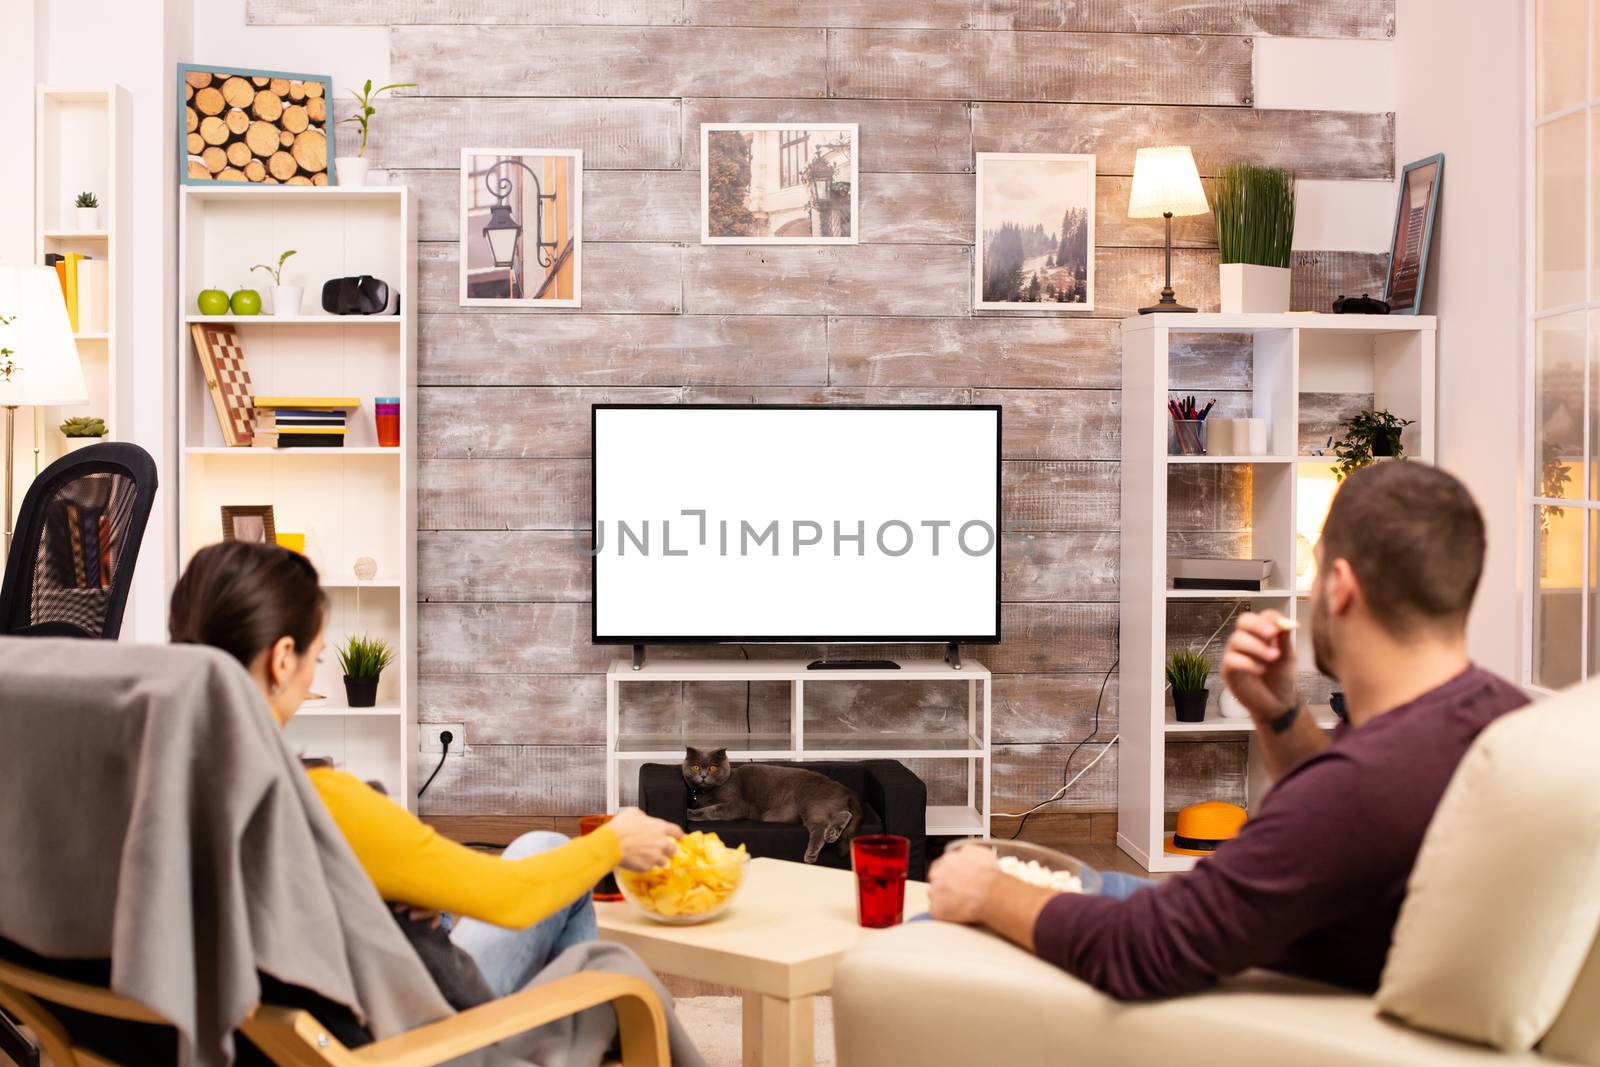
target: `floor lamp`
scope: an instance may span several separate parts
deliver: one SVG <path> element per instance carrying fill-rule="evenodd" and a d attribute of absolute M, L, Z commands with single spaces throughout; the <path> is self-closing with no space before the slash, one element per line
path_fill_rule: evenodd
<path fill-rule="evenodd" d="M 15 426 L 17 408 L 85 404 L 89 400 L 57 273 L 49 267 L 0 265 L 0 407 L 5 410 L 4 485 L 4 559 L 9 559 L 14 520 Z"/>

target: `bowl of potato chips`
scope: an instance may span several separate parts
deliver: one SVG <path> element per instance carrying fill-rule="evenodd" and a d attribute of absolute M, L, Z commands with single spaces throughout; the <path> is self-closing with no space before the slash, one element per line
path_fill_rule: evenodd
<path fill-rule="evenodd" d="M 744 879 L 744 867 L 750 857 L 742 844 L 736 848 L 727 847 L 716 834 L 697 831 L 686 835 L 680 840 L 677 852 L 667 865 L 640 872 L 617 869 L 616 879 L 624 897 L 646 917 L 666 924 L 689 925 L 707 921 L 722 913 L 736 894 Z"/>

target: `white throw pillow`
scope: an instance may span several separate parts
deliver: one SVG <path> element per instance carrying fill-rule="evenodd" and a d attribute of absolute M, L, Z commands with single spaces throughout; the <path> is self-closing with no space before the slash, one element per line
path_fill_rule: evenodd
<path fill-rule="evenodd" d="M 1379 1008 L 1414 1026 L 1512 1051 L 1527 1051 L 1545 1034 L 1565 1004 L 1600 928 L 1600 755 L 1600 684 L 1597 680 L 1503 717 L 1484 731 L 1458 767 L 1429 828 L 1410 882 L 1377 998 Z"/>

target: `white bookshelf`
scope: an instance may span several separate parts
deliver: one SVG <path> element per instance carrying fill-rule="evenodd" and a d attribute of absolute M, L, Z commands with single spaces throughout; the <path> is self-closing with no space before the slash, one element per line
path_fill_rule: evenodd
<path fill-rule="evenodd" d="M 127 306 L 118 299 L 118 281 L 125 276 L 130 244 L 123 236 L 130 171 L 128 124 L 129 98 L 126 90 L 114 85 L 100 88 L 37 87 L 35 102 L 35 132 L 34 261 L 43 265 L 47 254 L 79 253 L 105 265 L 104 320 L 95 328 L 82 316 L 75 338 L 89 399 L 86 404 L 35 409 L 17 421 L 17 497 L 37 472 L 64 453 L 66 444 L 57 427 L 68 416 L 93 416 L 106 420 L 109 440 L 124 436 L 126 418 L 118 382 L 119 347 L 127 332 Z M 100 202 L 98 227 L 78 229 L 73 200 L 82 191 L 93 191 Z"/>
<path fill-rule="evenodd" d="M 1274 609 L 1300 622 L 1296 645 L 1309 650 L 1311 638 L 1305 595 L 1312 575 L 1306 553 L 1317 534 L 1333 486 L 1331 458 L 1299 453 L 1302 393 L 1372 394 L 1374 406 L 1415 421 L 1402 436 L 1406 457 L 1433 461 L 1435 444 L 1435 318 L 1428 316 L 1154 314 L 1122 320 L 1122 441 L 1121 500 L 1119 846 L 1151 872 L 1191 868 L 1195 858 L 1164 853 L 1166 818 L 1180 804 L 1168 797 L 1165 769 L 1167 745 L 1229 735 L 1250 737 L 1249 798 L 1252 805 L 1268 786 L 1250 719 L 1221 719 L 1216 706 L 1221 683 L 1215 671 L 1224 634 L 1207 651 L 1213 663 L 1206 717 L 1201 723 L 1178 723 L 1165 690 L 1164 671 L 1171 613 L 1203 601 L 1240 602 L 1252 610 Z M 1167 578 L 1169 473 L 1195 463 L 1250 467 L 1249 556 L 1275 561 L 1267 590 L 1237 593 L 1170 589 Z M 1174 337 L 1200 333 L 1250 335 L 1253 353 L 1249 413 L 1268 422 L 1268 455 L 1168 456 L 1169 347 Z M 1318 723 L 1330 729 L 1338 720 L 1326 704 L 1309 708 Z"/>
<path fill-rule="evenodd" d="M 633 670 L 630 660 L 616 659 L 606 673 L 606 810 L 614 812 L 620 807 L 624 773 L 637 774 L 642 763 L 681 763 L 687 746 L 726 747 L 730 760 L 958 760 L 966 763 L 965 803 L 928 806 L 925 832 L 930 836 L 988 836 L 990 824 L 991 676 L 987 668 L 968 659 L 959 670 L 944 661 L 901 661 L 898 669 L 807 670 L 807 660 L 704 660 L 656 658 Z M 787 732 L 712 734 L 684 722 L 671 732 L 629 730 L 623 708 L 624 692 L 644 685 L 688 682 L 782 682 L 790 686 L 790 720 Z M 842 733 L 807 729 L 805 695 L 809 686 L 865 682 L 932 682 L 963 686 L 967 696 L 967 720 L 942 731 L 907 734 Z"/>
<path fill-rule="evenodd" d="M 184 187 L 180 192 L 178 351 L 180 355 L 178 429 L 180 462 L 177 524 L 180 566 L 201 547 L 222 539 L 221 506 L 272 504 L 277 531 L 302 533 L 329 600 L 327 647 L 313 687 L 326 701 L 304 708 L 288 727 L 291 741 L 303 755 L 325 757 L 363 778 L 381 781 L 392 796 L 415 808 L 416 699 L 416 202 L 406 187 L 321 188 L 255 187 Z M 351 413 L 345 448 L 273 449 L 226 446 L 199 364 L 190 329 L 201 322 L 224 322 L 236 327 L 256 395 L 344 395 L 360 397 L 361 408 Z M 292 248 L 299 253 L 285 264 L 284 281 L 304 285 L 306 306 L 293 316 L 203 316 L 196 313 L 195 298 L 203 288 L 266 290 L 269 279 L 248 269 Z M 383 673 L 375 708 L 348 708 L 334 648 L 352 632 L 386 639 L 397 651 L 396 661 Z M 399 290 L 402 315 L 338 317 L 310 310 L 329 278 L 371 273 Z M 401 445 L 392 449 L 377 445 L 373 401 L 378 396 L 401 397 Z M 359 581 L 353 567 L 363 555 L 377 562 L 376 578 Z"/>

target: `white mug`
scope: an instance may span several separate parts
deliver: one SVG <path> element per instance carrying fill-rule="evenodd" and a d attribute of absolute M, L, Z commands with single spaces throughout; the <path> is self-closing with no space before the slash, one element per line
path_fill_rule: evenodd
<path fill-rule="evenodd" d="M 1265 419 L 1252 418 L 1245 421 L 1248 427 L 1248 448 L 1244 454 L 1255 455 L 1265 455 L 1267 451 L 1267 423 Z"/>
<path fill-rule="evenodd" d="M 1207 452 L 1212 455 L 1224 456 L 1238 454 L 1239 443 L 1237 432 L 1238 420 L 1229 418 L 1211 417 L 1206 420 Z"/>

